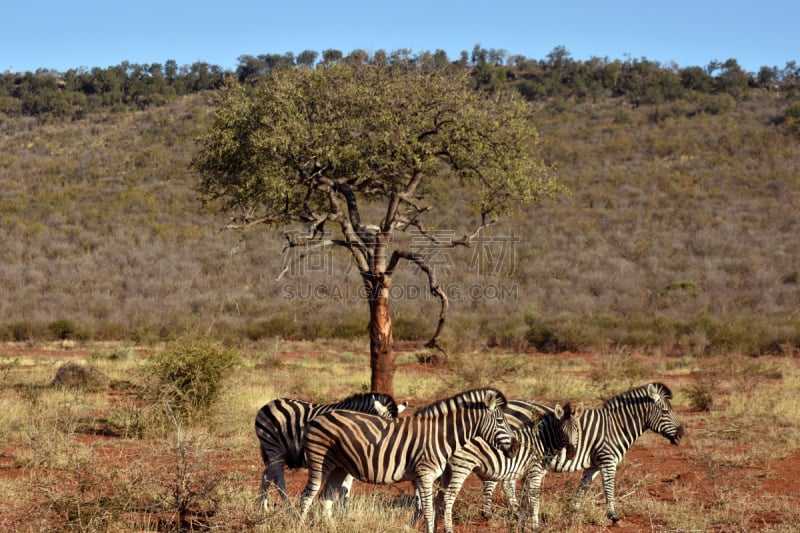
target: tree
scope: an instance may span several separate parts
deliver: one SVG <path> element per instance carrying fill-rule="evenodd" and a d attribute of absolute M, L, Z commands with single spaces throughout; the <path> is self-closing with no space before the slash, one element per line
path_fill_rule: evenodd
<path fill-rule="evenodd" d="M 372 390 L 392 395 L 394 366 L 389 298 L 392 276 L 403 262 L 414 264 L 426 274 L 430 292 L 439 299 L 441 307 L 438 324 L 428 345 L 437 348 L 449 303 L 425 257 L 390 238 L 394 232 L 412 230 L 439 246 L 469 245 L 479 230 L 500 215 L 562 189 L 549 169 L 535 152 L 539 141 L 526 103 L 510 94 L 482 94 L 470 88 L 469 74 L 445 75 L 442 71 L 397 63 L 370 64 L 342 62 L 316 68 L 279 70 L 251 89 L 233 81 L 221 91 L 211 128 L 202 138 L 192 165 L 200 174 L 199 191 L 205 201 L 234 216 L 227 227 L 241 229 L 260 224 L 286 226 L 301 224 L 308 229 L 301 234 L 287 232 L 286 247 L 337 247 L 348 252 L 356 264 L 368 299 Z M 471 194 L 476 234 L 444 240 L 430 224 L 434 214 L 449 207 L 431 191 L 438 187 Z M 373 221 L 364 220 L 368 213 L 378 213 Z"/>
<path fill-rule="evenodd" d="M 748 87 L 750 75 L 740 67 L 736 59 L 731 58 L 724 62 L 720 67 L 721 73 L 716 77 L 717 89 L 721 92 L 728 93 L 736 99 L 742 99 L 744 96 Z"/>

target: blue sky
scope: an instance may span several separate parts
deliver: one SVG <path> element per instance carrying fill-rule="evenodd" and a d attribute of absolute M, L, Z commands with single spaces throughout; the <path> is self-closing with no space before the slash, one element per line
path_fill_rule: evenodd
<path fill-rule="evenodd" d="M 263 1 L 241 0 L 211 1 L 95 0 L 32 0 L 25 2 L 4 2 L 0 19 L 0 72 L 22 72 L 45 68 L 62 72 L 74 68 L 108 67 L 126 61 L 143 64 L 162 63 L 172 58 L 181 66 L 201 61 L 235 70 L 238 56 L 334 49 L 346 54 L 356 49 L 389 51 L 404 48 L 415 52 L 442 49 L 454 60 L 464 50 L 471 52 L 475 44 L 541 60 L 557 46 L 564 46 L 574 59 L 585 60 L 593 56 L 612 59 L 645 58 L 665 64 L 675 62 L 680 66 L 705 66 L 712 60 L 736 59 L 745 70 L 755 72 L 762 66 L 784 67 L 789 60 L 800 61 L 800 0 L 613 0 L 515 0 L 452 1 L 386 0 Z"/>

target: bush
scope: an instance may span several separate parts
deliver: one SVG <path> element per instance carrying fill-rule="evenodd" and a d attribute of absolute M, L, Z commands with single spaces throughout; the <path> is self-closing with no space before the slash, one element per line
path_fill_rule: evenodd
<path fill-rule="evenodd" d="M 530 346 L 542 353 L 557 353 L 574 350 L 577 348 L 575 343 L 565 339 L 561 333 L 553 326 L 533 314 L 529 313 L 525 317 L 525 321 L 527 328 L 525 335 L 525 339 Z"/>
<path fill-rule="evenodd" d="M 709 381 L 703 381 L 692 385 L 686 392 L 689 397 L 692 408 L 694 411 L 705 412 L 711 411 L 715 389 L 714 385 Z"/>
<path fill-rule="evenodd" d="M 429 339 L 435 332 L 436 322 L 432 322 L 424 319 L 418 316 L 401 316 L 392 319 L 392 331 L 394 339 L 398 340 L 417 341 Z"/>
<path fill-rule="evenodd" d="M 62 340 L 73 338 L 77 335 L 78 329 L 72 321 L 65 319 L 59 319 L 49 324 L 48 329 L 57 339 Z"/>
<path fill-rule="evenodd" d="M 785 114 L 784 117 L 785 122 L 792 133 L 793 133 L 800 138 L 800 101 L 796 101 L 790 105 Z"/>
<path fill-rule="evenodd" d="M 336 325 L 332 336 L 335 338 L 344 339 L 353 339 L 366 336 L 368 332 L 368 324 L 362 320 L 358 319 L 353 319 L 348 321 L 344 321 Z"/>
<path fill-rule="evenodd" d="M 19 322 L 5 325 L 0 330 L 0 340 L 7 341 L 21 342 L 30 340 L 35 336 L 36 328 L 31 323 L 25 322 Z"/>
<path fill-rule="evenodd" d="M 205 338 L 197 340 L 178 341 L 168 350 L 157 354 L 152 361 L 150 369 L 154 382 L 154 389 L 158 396 L 176 416 L 191 417 L 205 415 L 219 394 L 223 380 L 229 375 L 239 360 L 238 353 L 230 349 L 225 349 L 215 342 Z"/>
<path fill-rule="evenodd" d="M 735 99 L 729 94 L 725 93 L 721 94 L 704 96 L 699 103 L 700 110 L 711 115 L 718 115 L 735 109 L 736 105 Z"/>
<path fill-rule="evenodd" d="M 286 339 L 295 339 L 299 338 L 300 332 L 300 327 L 297 322 L 286 316 L 275 316 L 267 320 L 251 324 L 245 327 L 243 332 L 248 339 L 256 341 L 263 338 L 278 337 Z"/>

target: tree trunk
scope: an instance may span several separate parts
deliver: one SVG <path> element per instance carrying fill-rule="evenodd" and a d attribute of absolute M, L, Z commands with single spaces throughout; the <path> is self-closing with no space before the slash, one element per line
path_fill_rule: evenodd
<path fill-rule="evenodd" d="M 372 289 L 369 294 L 370 318 L 369 326 L 370 342 L 371 386 L 372 391 L 393 396 L 393 386 L 394 364 L 392 326 L 389 310 L 389 280 L 384 278 L 373 285 Z"/>

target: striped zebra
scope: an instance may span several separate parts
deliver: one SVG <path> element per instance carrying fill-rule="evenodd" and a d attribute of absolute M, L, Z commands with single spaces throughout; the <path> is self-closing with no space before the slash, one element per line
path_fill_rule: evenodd
<path fill-rule="evenodd" d="M 519 443 L 519 450 L 516 456 L 509 458 L 480 439 L 473 440 L 457 451 L 450 459 L 441 481 L 444 491 L 444 527 L 446 533 L 453 533 L 452 511 L 454 502 L 466 479 L 473 471 L 483 482 L 497 482 L 522 478 L 527 489 L 524 509 L 530 509 L 534 530 L 538 525 L 539 490 L 547 461 L 562 453 L 568 458 L 574 458 L 578 443 L 579 427 L 576 418 L 580 417 L 580 408 L 573 410 L 569 403 L 564 406 L 556 405 L 552 412 L 544 413 L 529 403 L 511 400 L 505 410 L 506 417 L 515 437 Z M 520 515 L 519 527 L 524 528 L 526 517 L 524 510 Z"/>
<path fill-rule="evenodd" d="M 372 415 L 347 411 L 332 411 L 314 418 L 307 426 L 304 444 L 310 476 L 300 499 L 300 515 L 304 520 L 313 501 L 324 481 L 327 485 L 322 495 L 325 516 L 330 518 L 332 499 L 342 481 L 348 474 L 364 482 L 386 484 L 411 480 L 414 484 L 417 502 L 414 515 L 414 523 L 424 513 L 427 533 L 434 533 L 433 483 L 443 473 L 449 457 L 467 442 L 479 436 L 510 455 L 516 451 L 503 410 L 507 400 L 500 391 L 490 388 L 467 391 L 424 407 L 411 416 L 388 420 Z"/>
<path fill-rule="evenodd" d="M 599 409 L 585 409 L 579 419 L 580 435 L 576 455 L 572 460 L 562 456 L 553 458 L 547 465 L 547 470 L 558 472 L 572 472 L 583 470 L 579 491 L 579 495 L 584 494 L 598 474 L 602 475 L 604 493 L 607 507 L 606 517 L 614 522 L 620 520 L 615 511 L 615 483 L 616 469 L 633 443 L 648 429 L 660 434 L 674 445 L 678 445 L 686 432 L 671 405 L 672 394 L 669 388 L 661 383 L 651 383 L 644 386 L 632 389 L 610 399 Z M 503 486 L 510 501 L 514 498 L 514 482 L 504 482 Z M 492 488 L 484 487 L 484 506 L 490 506 Z M 535 403 L 537 407 L 550 411 L 554 408 Z"/>
<path fill-rule="evenodd" d="M 255 429 L 260 445 L 261 456 L 265 466 L 261 482 L 260 505 L 262 509 L 266 504 L 270 483 L 274 484 L 283 500 L 287 499 L 284 467 L 296 468 L 305 466 L 305 458 L 302 447 L 303 429 L 310 420 L 319 415 L 337 409 L 345 409 L 376 414 L 385 418 L 395 418 L 407 405 L 407 401 L 398 406 L 390 396 L 376 393 L 356 393 L 339 402 L 328 404 L 316 404 L 304 400 L 289 398 L 279 398 L 268 403 L 261 408 L 255 417 Z M 343 486 L 343 495 L 345 499 L 353 479 L 349 479 Z"/>

